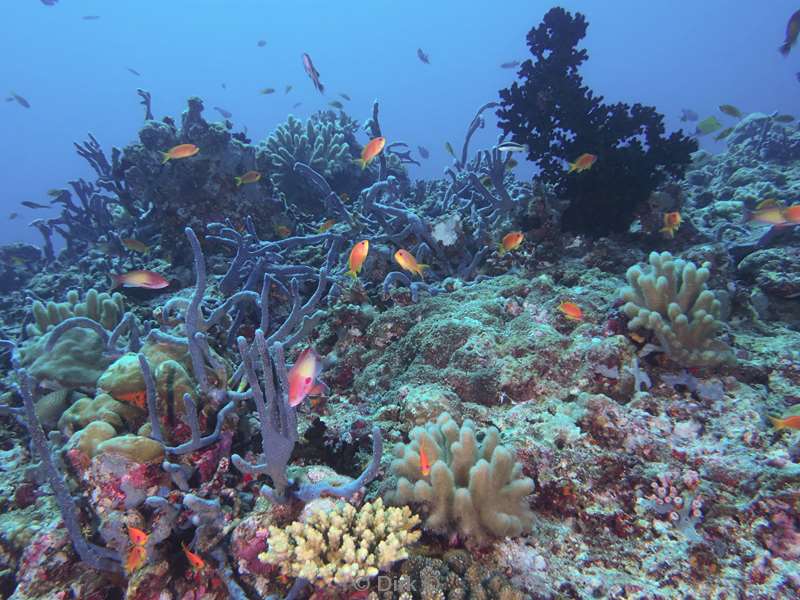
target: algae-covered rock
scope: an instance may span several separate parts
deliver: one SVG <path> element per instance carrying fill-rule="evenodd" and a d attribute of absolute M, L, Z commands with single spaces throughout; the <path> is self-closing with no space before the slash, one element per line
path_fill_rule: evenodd
<path fill-rule="evenodd" d="M 92 458 L 97 454 L 97 449 L 100 444 L 115 437 L 117 433 L 114 427 L 108 423 L 103 421 L 94 421 L 72 435 L 67 444 L 67 449 L 76 448 L 87 457 Z"/>
<path fill-rule="evenodd" d="M 66 435 L 71 435 L 91 423 L 97 421 L 106 422 L 117 430 L 121 430 L 126 424 L 131 425 L 143 418 L 143 413 L 135 407 L 119 402 L 107 394 L 100 393 L 94 398 L 83 397 L 77 400 L 62 414 L 58 422 L 59 429 Z"/>
<path fill-rule="evenodd" d="M 102 341 L 97 334 L 90 330 L 81 328 L 74 328 L 59 337 L 51 351 L 47 353 L 45 349 L 50 333 L 35 339 L 20 348 L 21 364 L 29 368 L 31 374 L 36 380 L 53 382 L 62 387 L 91 389 L 95 387 L 98 378 L 111 361 L 104 353 Z"/>
<path fill-rule="evenodd" d="M 99 444 L 96 449 L 96 454 L 118 455 L 124 457 L 133 462 L 141 464 L 158 461 L 162 461 L 164 457 L 164 449 L 163 445 L 153 439 L 131 434 L 128 434 L 111 438 Z"/>
<path fill-rule="evenodd" d="M 800 249 L 792 247 L 782 247 L 759 250 L 745 257 L 738 266 L 739 273 L 753 281 L 767 294 L 784 298 L 796 298 L 800 296 Z"/>

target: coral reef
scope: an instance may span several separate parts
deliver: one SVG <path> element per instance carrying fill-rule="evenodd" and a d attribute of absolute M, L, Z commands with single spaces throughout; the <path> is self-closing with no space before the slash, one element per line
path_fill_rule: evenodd
<path fill-rule="evenodd" d="M 734 359 L 731 349 L 715 337 L 722 327 L 720 320 L 720 303 L 706 285 L 710 275 L 710 263 L 705 263 L 699 269 L 694 263 L 675 258 L 668 252 L 659 253 L 653 252 L 649 258 L 649 265 L 643 269 L 638 266 L 631 267 L 626 274 L 629 286 L 622 289 L 620 295 L 625 304 L 622 309 L 630 319 L 628 326 L 632 329 L 645 329 L 653 332 L 664 350 L 674 361 L 687 366 L 713 366 L 730 362 Z"/>
<path fill-rule="evenodd" d="M 407 508 L 385 508 L 379 499 L 357 509 L 349 503 L 338 504 L 333 508 L 327 507 L 311 512 L 304 521 L 294 522 L 285 528 L 269 527 L 268 550 L 258 556 L 262 562 L 276 565 L 284 575 L 307 580 L 318 587 L 343 586 L 368 579 L 389 568 L 393 563 L 408 557 L 408 548 L 419 539 L 420 533 L 413 530 L 420 520 Z"/>
<path fill-rule="evenodd" d="M 396 490 L 388 497 L 389 503 L 423 505 L 425 514 L 424 528 L 435 532 L 446 534 L 454 532 L 467 542 L 480 544 L 493 537 L 517 536 L 530 530 L 533 516 L 524 499 L 534 491 L 533 481 L 522 475 L 522 467 L 509 449 L 499 444 L 499 432 L 493 428 L 486 429 L 480 441 L 474 423 L 468 420 L 459 427 L 448 413 L 442 413 L 434 423 L 412 429 L 410 445 L 395 445 L 391 470 L 398 478 Z M 421 456 L 423 452 L 430 465 L 423 468 Z"/>
<path fill-rule="evenodd" d="M 581 13 L 572 14 L 557 6 L 546 13 L 542 23 L 528 32 L 527 43 L 534 58 L 524 61 L 519 70 L 520 81 L 500 91 L 499 127 L 516 142 L 527 145 L 529 158 L 541 169 L 540 180 L 554 186 L 558 195 L 570 202 L 562 216 L 562 227 L 566 230 L 597 236 L 627 230 L 637 209 L 668 176 L 680 177 L 690 161 L 690 153 L 697 149 L 696 142 L 679 132 L 665 136 L 663 117 L 652 107 L 622 103 L 606 104 L 585 85 L 578 70 L 588 58 L 588 51 L 576 48 L 586 34 L 588 23 Z M 590 170 L 579 173 L 568 173 L 566 166 L 585 153 L 596 155 L 597 161 Z"/>

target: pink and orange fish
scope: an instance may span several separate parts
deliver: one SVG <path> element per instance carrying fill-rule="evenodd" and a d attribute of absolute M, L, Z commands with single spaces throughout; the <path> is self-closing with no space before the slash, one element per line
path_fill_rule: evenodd
<path fill-rule="evenodd" d="M 198 154 L 200 150 L 195 144 L 181 144 L 176 146 L 175 146 L 163 154 L 162 164 L 172 160 L 182 159 L 192 157 Z"/>
<path fill-rule="evenodd" d="M 575 172 L 579 173 L 590 169 L 597 159 L 597 156 L 589 153 L 584 153 L 577 158 L 575 162 L 570 163 L 569 173 Z"/>
<path fill-rule="evenodd" d="M 362 240 L 354 245 L 350 253 L 348 261 L 349 269 L 346 274 L 356 279 L 367 257 L 369 250 L 369 240 Z"/>
<path fill-rule="evenodd" d="M 113 281 L 112 290 L 116 289 L 120 287 L 129 288 L 162 289 L 169 286 L 169 282 L 161 275 L 152 271 L 140 270 L 136 270 L 121 274 L 112 274 L 111 276 Z"/>
<path fill-rule="evenodd" d="M 313 349 L 309 347 L 302 351 L 288 373 L 289 393 L 288 404 L 292 407 L 299 406 L 308 396 L 318 394 L 323 385 L 317 381 L 320 372 L 322 367 L 320 357 Z"/>

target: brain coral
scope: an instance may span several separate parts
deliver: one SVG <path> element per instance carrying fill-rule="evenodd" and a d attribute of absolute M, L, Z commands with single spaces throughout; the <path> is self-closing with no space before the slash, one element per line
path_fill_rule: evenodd
<path fill-rule="evenodd" d="M 395 459 L 391 464 L 391 470 L 398 478 L 397 487 L 388 499 L 391 504 L 422 505 L 427 516 L 424 522 L 424 528 L 443 534 L 456 532 L 461 538 L 484 544 L 493 537 L 515 536 L 529 531 L 532 525 L 533 515 L 524 498 L 533 492 L 534 485 L 532 480 L 522 475 L 522 465 L 516 461 L 512 450 L 499 444 L 499 431 L 492 427 L 487 429 L 481 440 L 473 422 L 466 419 L 460 428 L 448 413 L 442 413 L 435 423 L 429 423 L 424 427 L 415 427 L 410 434 L 410 444 L 397 444 L 394 449 Z M 430 473 L 424 475 L 420 466 L 420 447 L 430 462 Z"/>

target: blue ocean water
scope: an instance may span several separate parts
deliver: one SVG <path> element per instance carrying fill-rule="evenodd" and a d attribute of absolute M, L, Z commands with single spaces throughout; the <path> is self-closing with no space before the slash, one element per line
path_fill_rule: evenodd
<path fill-rule="evenodd" d="M 382 125 L 389 142 L 401 140 L 430 149 L 430 159 L 410 169 L 412 177 L 437 178 L 451 161 L 443 146 L 447 140 L 458 147 L 474 111 L 514 80 L 514 70 L 499 68 L 500 63 L 529 58 L 524 37 L 550 7 L 550 3 L 519 0 L 497 3 L 453 0 L 389 2 L 255 1 L 62 1 L 47 7 L 38 0 L 6 0 L 0 24 L 0 86 L 29 100 L 30 110 L 14 102 L 0 103 L 0 162 L 2 169 L 0 243 L 23 241 L 39 243 L 40 235 L 26 224 L 34 218 L 56 213 L 20 207 L 20 201 L 47 202 L 46 191 L 90 172 L 71 146 L 91 131 L 106 149 L 134 141 L 144 113 L 135 90 L 138 86 L 152 92 L 155 118 L 181 114 L 188 96 L 200 96 L 206 101 L 206 118 L 216 120 L 213 105 L 227 109 L 254 140 L 264 139 L 290 112 L 304 118 L 348 93 L 347 111 L 359 121 L 368 118 L 374 98 L 380 99 Z M 795 72 L 800 70 L 797 53 L 785 59 L 776 51 L 796 2 L 775 0 L 765 3 L 712 0 L 701 2 L 561 1 L 563 8 L 584 12 L 591 24 L 584 44 L 591 58 L 581 71 L 588 85 L 607 99 L 652 104 L 665 114 L 668 128 L 678 128 L 681 108 L 692 108 L 702 116 L 718 114 L 717 105 L 730 102 L 746 112 L 796 111 L 799 87 Z M 311 55 L 327 89 L 324 97 L 316 92 L 302 68 L 301 53 Z M 497 134 L 491 118 L 477 139 L 484 146 L 493 143 Z M 431 57 L 427 66 L 416 57 L 420 47 Z M 271 96 L 258 94 L 265 86 L 277 89 Z M 722 147 L 705 138 L 701 147 Z M 532 172 L 522 161 L 518 174 Z"/>

